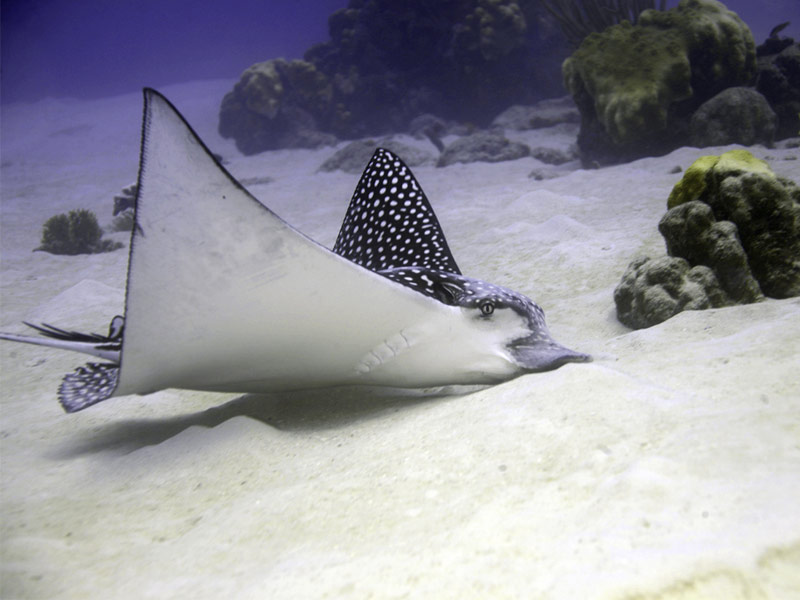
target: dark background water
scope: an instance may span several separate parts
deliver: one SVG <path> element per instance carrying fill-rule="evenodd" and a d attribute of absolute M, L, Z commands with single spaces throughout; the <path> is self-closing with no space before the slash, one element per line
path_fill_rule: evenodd
<path fill-rule="evenodd" d="M 251 64 L 274 57 L 299 58 L 314 43 L 328 40 L 327 18 L 332 12 L 347 5 L 346 0 L 0 0 L 0 96 L 2 102 L 33 101 L 46 97 L 94 98 L 136 91 L 144 86 L 159 87 L 170 83 L 213 78 L 235 78 Z M 800 38 L 800 0 L 729 0 L 725 4 L 740 15 L 752 29 L 757 43 L 761 42 L 776 24 L 790 19 L 793 25 L 782 33 Z M 668 7 L 676 5 L 678 0 L 669 0 Z"/>

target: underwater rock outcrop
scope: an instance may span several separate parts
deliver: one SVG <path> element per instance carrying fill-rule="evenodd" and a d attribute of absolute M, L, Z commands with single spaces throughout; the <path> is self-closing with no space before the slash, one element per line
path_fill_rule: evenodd
<path fill-rule="evenodd" d="M 332 110 L 330 103 L 332 93 L 330 81 L 310 63 L 300 60 L 287 61 L 282 59 L 274 59 L 251 66 L 244 72 L 232 91 L 224 97 L 220 112 L 219 132 L 224 137 L 234 139 L 239 150 L 246 155 L 279 148 L 312 148 L 335 144 L 337 140 L 333 135 L 320 131 L 317 119 L 314 115 L 325 116 Z"/>
<path fill-rule="evenodd" d="M 315 132 L 329 133 L 345 140 L 404 131 L 413 118 L 426 113 L 483 127 L 491 117 L 512 104 L 529 104 L 558 91 L 560 64 L 568 50 L 553 20 L 536 0 L 450 0 L 439 2 L 424 0 L 351 0 L 346 8 L 334 12 L 329 19 L 330 41 L 310 47 L 302 61 L 266 61 L 246 70 L 232 92 L 224 98 L 220 116 L 220 134 L 235 138 L 241 151 L 250 154 L 271 147 L 310 146 L 320 142 Z"/>
<path fill-rule="evenodd" d="M 659 323 L 669 311 L 756 302 L 764 297 L 785 298 L 800 295 L 800 188 L 794 182 L 776 176 L 766 163 L 744 150 L 733 150 L 722 155 L 701 157 L 690 166 L 668 198 L 668 211 L 659 223 L 659 230 L 665 239 L 669 257 L 685 261 L 688 268 L 705 267 L 713 274 L 713 286 L 707 272 L 703 277 L 707 299 L 701 300 L 697 286 L 687 288 L 689 282 L 696 283 L 698 275 L 689 276 L 690 270 L 671 265 L 670 276 L 665 279 L 662 264 L 654 275 L 641 258 L 631 263 L 614 295 L 619 321 L 633 327 L 646 327 Z M 653 308 L 653 298 L 662 300 L 658 311 Z M 664 293 L 674 300 L 665 308 Z M 685 289 L 691 289 L 694 295 L 689 300 Z"/>
<path fill-rule="evenodd" d="M 764 95 L 777 115 L 778 123 L 775 139 L 783 139 L 800 135 L 800 45 L 791 38 L 779 37 L 776 31 L 757 49 L 758 72 L 756 86 L 759 92 Z"/>
<path fill-rule="evenodd" d="M 721 92 L 701 105 L 691 118 L 690 125 L 690 134 L 691 144 L 696 147 L 719 146 L 733 144 L 739 144 L 748 146 L 758 144 L 771 145 L 775 137 L 777 125 L 777 117 L 765 97 L 753 88 L 743 87 L 732 87 Z"/>
<path fill-rule="evenodd" d="M 715 0 L 681 0 L 677 7 L 667 11 L 647 10 L 641 14 L 637 26 L 624 22 L 587 37 L 563 65 L 564 83 L 581 111 L 582 121 L 579 143 L 585 162 L 602 164 L 634 159 L 642 156 L 663 154 L 683 144 L 687 136 L 689 117 L 698 106 L 728 87 L 750 85 L 756 73 L 755 43 L 749 28 L 737 15 Z"/>
<path fill-rule="evenodd" d="M 732 150 L 720 156 L 701 157 L 687 170 L 682 181 L 673 189 L 668 201 L 669 209 L 693 200 L 698 200 L 708 205 L 717 221 L 729 221 L 735 224 L 741 244 L 747 256 L 749 266 L 763 293 L 773 298 L 786 298 L 800 295 L 800 187 L 788 179 L 777 177 L 767 164 L 744 150 Z"/>

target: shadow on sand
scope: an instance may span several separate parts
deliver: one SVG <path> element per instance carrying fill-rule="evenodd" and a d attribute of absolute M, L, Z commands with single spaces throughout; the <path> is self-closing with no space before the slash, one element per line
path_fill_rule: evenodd
<path fill-rule="evenodd" d="M 165 419 L 132 419 L 108 423 L 95 430 L 89 439 L 72 440 L 58 451 L 59 458 L 109 451 L 124 454 L 146 446 L 160 444 L 192 426 L 213 428 L 232 418 L 242 416 L 253 419 L 280 431 L 309 432 L 334 429 L 402 410 L 443 397 L 458 397 L 482 388 L 479 386 L 450 386 L 449 387 L 421 390 L 406 390 L 391 388 L 341 388 L 257 395 L 249 394 L 235 398 L 223 404 L 202 411 Z"/>

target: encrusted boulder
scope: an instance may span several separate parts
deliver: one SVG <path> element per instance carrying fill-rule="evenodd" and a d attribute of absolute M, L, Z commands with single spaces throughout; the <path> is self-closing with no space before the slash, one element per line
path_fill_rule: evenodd
<path fill-rule="evenodd" d="M 748 146 L 758 144 L 771 145 L 775 137 L 777 125 L 777 117 L 765 97 L 753 88 L 743 87 L 731 87 L 721 92 L 701 105 L 691 118 L 690 125 L 690 137 L 692 145 L 698 147 L 717 146 L 733 144 L 739 144 Z"/>
<path fill-rule="evenodd" d="M 750 30 L 737 15 L 715 0 L 681 0 L 677 7 L 666 11 L 648 10 L 642 13 L 636 26 L 625 21 L 598 34 L 590 34 L 563 66 L 564 83 L 581 112 L 582 122 L 579 143 L 585 163 L 609 163 L 668 152 L 683 143 L 687 134 L 689 117 L 699 105 L 728 87 L 750 85 L 756 73 L 755 45 Z"/>
<path fill-rule="evenodd" d="M 691 267 L 687 261 L 681 258 L 664 256 L 656 259 L 641 257 L 631 262 L 614 292 L 614 297 L 618 319 L 625 325 L 634 329 L 646 328 L 662 322 L 684 310 L 695 310 L 720 307 L 728 305 L 729 301 L 719 284 L 713 271 L 709 267 L 701 266 Z"/>

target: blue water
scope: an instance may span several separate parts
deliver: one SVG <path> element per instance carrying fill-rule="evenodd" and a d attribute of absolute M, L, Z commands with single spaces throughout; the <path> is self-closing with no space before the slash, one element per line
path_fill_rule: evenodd
<path fill-rule="evenodd" d="M 235 79 L 251 64 L 275 57 L 300 58 L 310 45 L 328 40 L 328 16 L 336 10 L 346 7 L 348 0 L 97 0 L 1 0 L 0 5 L 0 58 L 2 65 L 0 92 L 3 102 L 36 100 L 47 96 L 88 98 L 108 96 L 135 91 L 145 86 L 156 87 L 184 81 L 221 78 Z"/>
<path fill-rule="evenodd" d="M 1 102 L 32 101 L 48 96 L 87 98 L 108 96 L 135 91 L 145 86 L 157 87 L 183 81 L 217 78 L 236 79 L 242 71 L 253 63 L 276 57 L 299 58 L 312 44 L 328 40 L 327 18 L 332 12 L 347 5 L 347 0 L 149 0 L 1 0 L 0 5 L 0 58 L 2 68 L 0 95 Z M 775 25 L 791 19 L 792 25 L 782 34 L 800 39 L 800 2 L 796 0 L 730 0 L 724 4 L 740 15 L 751 28 L 757 43 L 761 43 Z M 667 7 L 675 6 L 678 0 L 669 0 Z"/>

